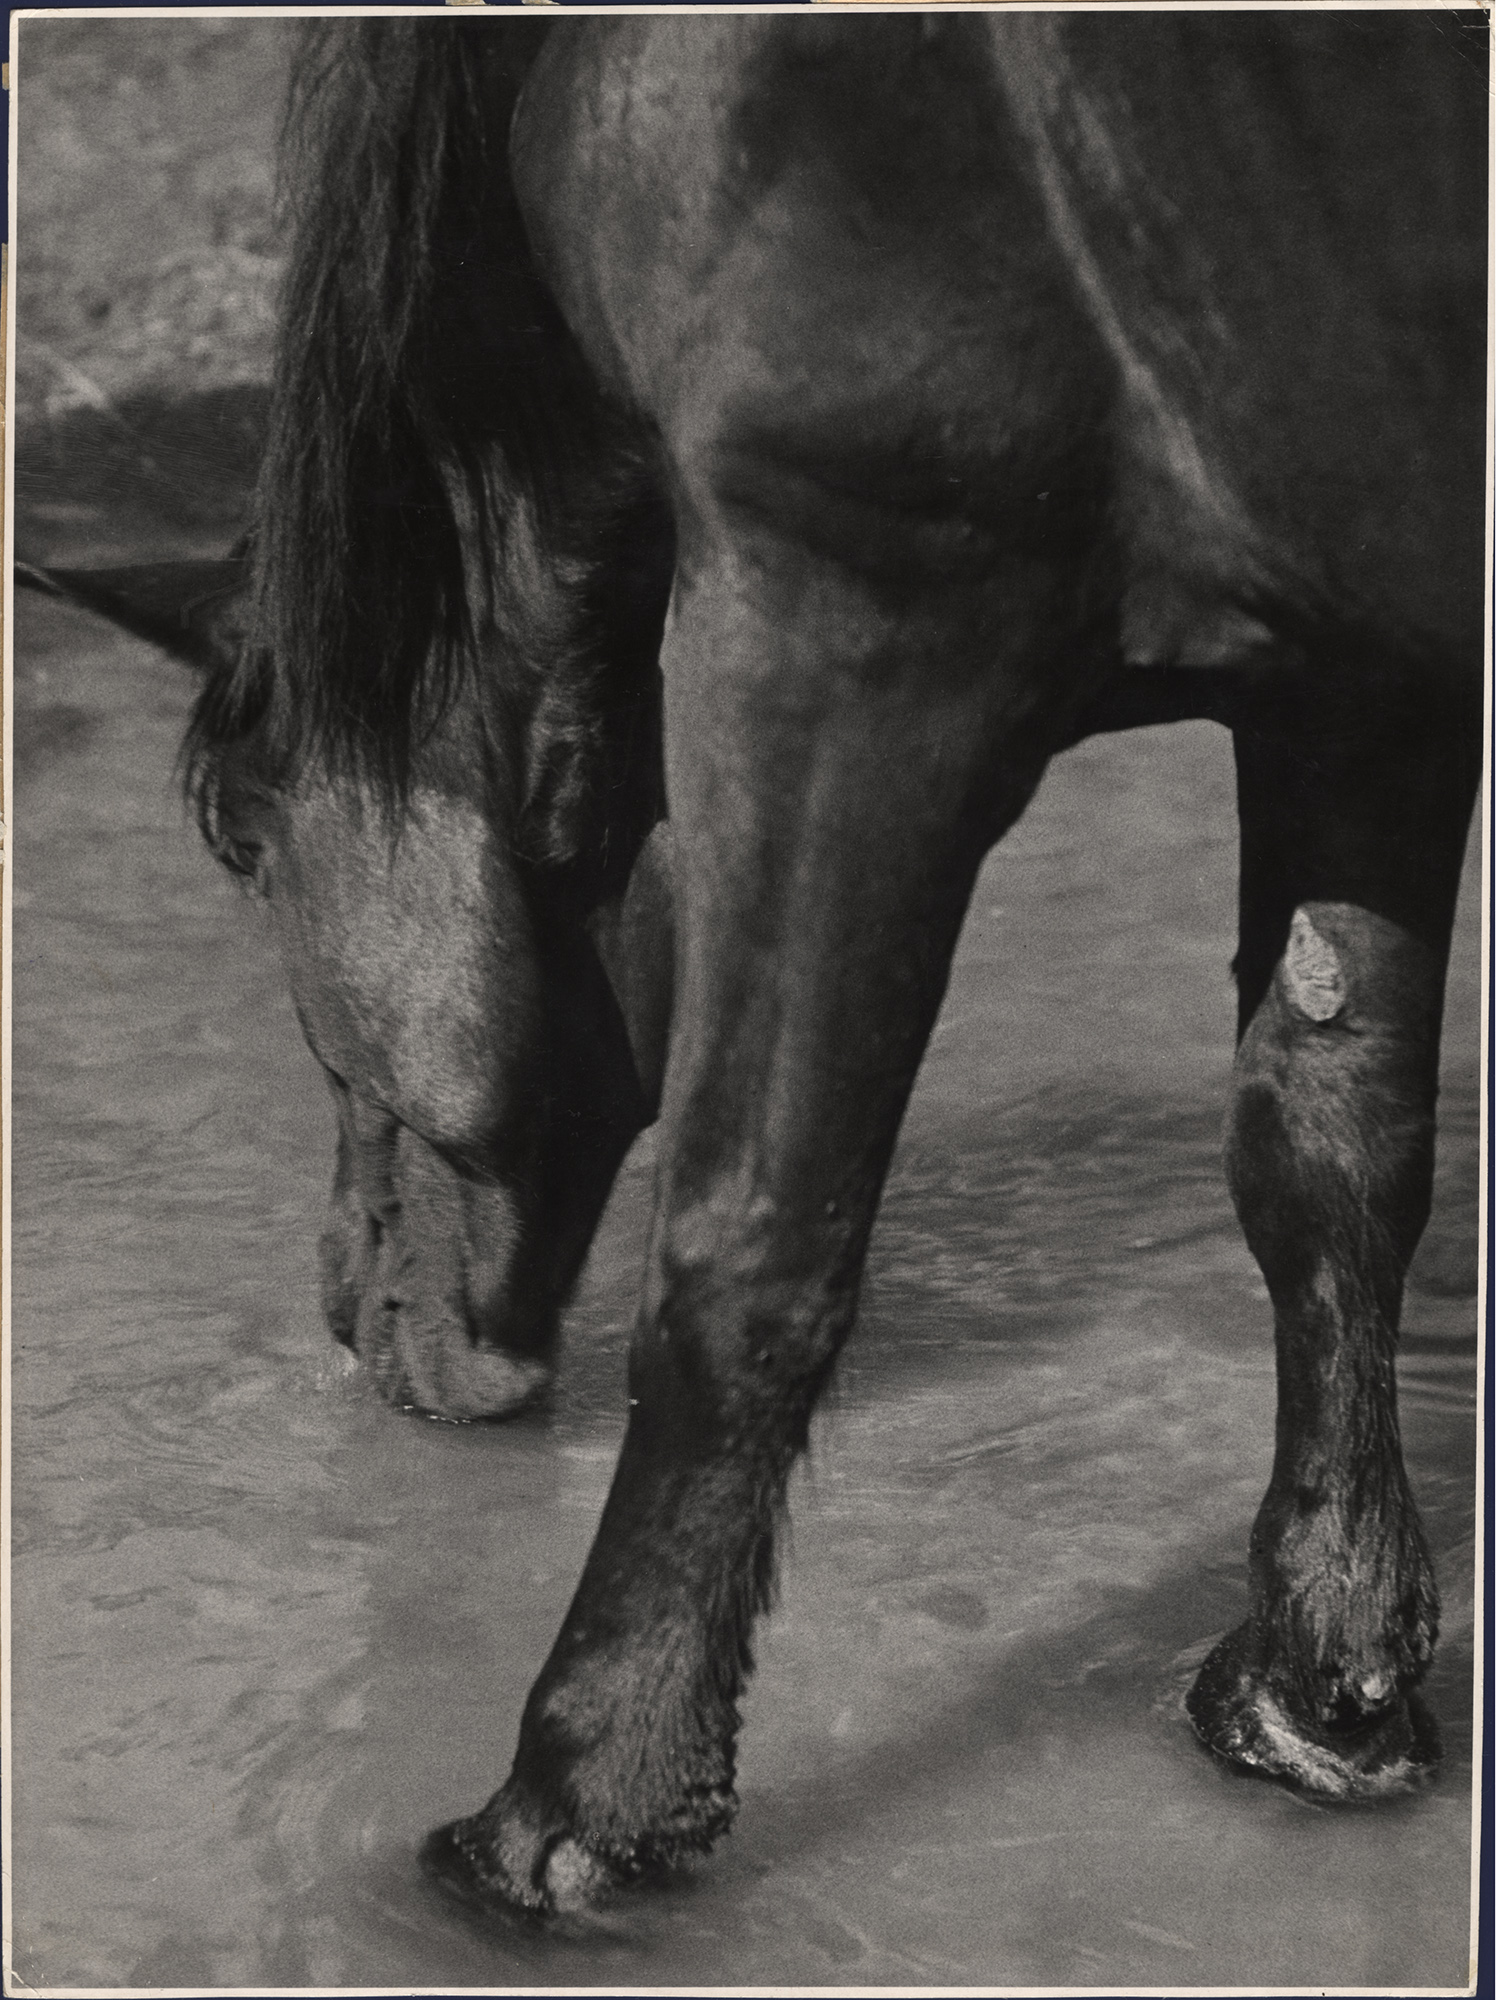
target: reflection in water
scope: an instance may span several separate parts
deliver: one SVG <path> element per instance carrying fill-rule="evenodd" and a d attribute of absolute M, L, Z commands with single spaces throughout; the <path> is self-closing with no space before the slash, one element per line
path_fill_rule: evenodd
<path fill-rule="evenodd" d="M 1264 1291 L 1233 1224 L 1216 1157 L 1229 1058 L 1234 847 L 1227 748 L 1205 728 L 1091 745 L 1060 763 L 1029 819 L 985 872 L 877 1235 L 865 1311 L 797 1488 L 781 1610 L 766 1628 L 742 1746 L 740 1828 L 706 1869 L 585 1928 L 543 1939 L 451 1911 L 415 1875 L 411 1852 L 424 1828 L 480 1801 L 505 1772 L 523 1700 L 578 1575 L 621 1434 L 623 1352 L 650 1186 L 649 1140 L 630 1159 L 574 1314 L 554 1408 L 494 1432 L 402 1420 L 373 1399 L 317 1320 L 313 1247 L 331 1164 L 332 1122 L 255 919 L 194 845 L 169 790 L 188 689 L 176 669 L 56 605 L 19 606 L 15 1232 L 16 1968 L 31 1984 L 1081 1984 L 1458 1984 L 1465 1975 L 1468 1867 L 1476 929 L 1473 873 L 1451 991 L 1439 1207 L 1410 1297 L 1402 1382 L 1410 1461 L 1444 1576 L 1446 1632 L 1432 1690 L 1449 1748 L 1444 1779 L 1426 1798 L 1376 1813 L 1330 1813 L 1213 1768 L 1180 1722 L 1180 1676 L 1243 1607 L 1246 1535 L 1270 1462 L 1273 1376 Z"/>

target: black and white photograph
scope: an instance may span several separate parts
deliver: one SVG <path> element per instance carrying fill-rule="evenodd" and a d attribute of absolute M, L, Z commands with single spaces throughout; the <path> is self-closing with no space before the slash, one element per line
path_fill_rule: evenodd
<path fill-rule="evenodd" d="M 1473 1993 L 1482 1746 L 1485 905 L 1490 597 L 1489 15 L 1470 6 L 957 4 L 609 7 L 452 1 L 425 8 L 26 10 L 11 20 L 4 911 L 9 931 L 5 1993 L 490 1992 Z"/>

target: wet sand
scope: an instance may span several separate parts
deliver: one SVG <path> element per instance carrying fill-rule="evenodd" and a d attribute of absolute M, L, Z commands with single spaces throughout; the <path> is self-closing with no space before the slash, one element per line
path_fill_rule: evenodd
<path fill-rule="evenodd" d="M 1443 1777 L 1425 1797 L 1374 1812 L 1330 1812 L 1220 1770 L 1192 1743 L 1178 1704 L 1190 1664 L 1244 1610 L 1246 1534 L 1269 1469 L 1273 1402 L 1269 1308 L 1231 1216 L 1217 1161 L 1230 1047 L 1234 844 L 1228 744 L 1205 725 L 1091 744 L 1065 758 L 982 880 L 876 1235 L 864 1313 L 795 1490 L 780 1609 L 765 1628 L 741 1746 L 739 1827 L 707 1867 L 581 1931 L 539 1939 L 455 1912 L 419 1879 L 412 1851 L 427 1826 L 480 1802 L 506 1772 L 522 1703 L 578 1575 L 621 1434 L 623 1356 L 648 1201 L 649 1139 L 626 1167 L 574 1311 L 554 1410 L 501 1429 L 443 1429 L 386 1410 L 327 1337 L 315 1309 L 314 1244 L 331 1165 L 332 1118 L 256 918 L 184 826 L 171 769 L 191 687 L 184 671 L 77 612 L 30 599 L 18 605 L 15 1232 L 15 1968 L 30 1985 L 818 1983 L 1456 1985 L 1465 1980 L 1468 1925 L 1477 875 L 1469 868 L 1447 1025 L 1439 1204 L 1409 1297 L 1400 1374 L 1409 1462 L 1441 1570 L 1445 1634 L 1429 1689 L 1447 1741 Z"/>

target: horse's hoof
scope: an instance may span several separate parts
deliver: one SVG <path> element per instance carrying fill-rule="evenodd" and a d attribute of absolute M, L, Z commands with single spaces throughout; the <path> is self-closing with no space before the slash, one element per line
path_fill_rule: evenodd
<path fill-rule="evenodd" d="M 418 1861 L 425 1875 L 448 1895 L 469 1908 L 488 1913 L 496 1912 L 535 1918 L 546 1914 L 543 1900 L 523 1893 L 504 1870 L 478 1816 L 450 1822 L 429 1834 L 419 1849 Z"/>
<path fill-rule="evenodd" d="M 1222 1639 L 1207 1658 L 1185 1702 L 1196 1736 L 1217 1756 L 1239 1768 L 1284 1782 L 1313 1797 L 1346 1802 L 1370 1801 L 1410 1793 L 1427 1785 L 1439 1761 L 1440 1746 L 1435 1720 L 1415 1694 L 1409 1696 L 1355 1728 L 1335 1731 L 1313 1728 L 1287 1712 L 1252 1662 L 1250 1626 L 1243 1625 Z"/>
<path fill-rule="evenodd" d="M 580 1913 L 595 1908 L 616 1884 L 609 1866 L 568 1836 L 554 1842 L 526 1880 L 505 1864 L 487 1817 L 481 1814 L 449 1823 L 430 1834 L 419 1849 L 420 1867 L 438 1887 L 470 1909 L 521 1917 L 532 1922 L 560 1914 Z"/>

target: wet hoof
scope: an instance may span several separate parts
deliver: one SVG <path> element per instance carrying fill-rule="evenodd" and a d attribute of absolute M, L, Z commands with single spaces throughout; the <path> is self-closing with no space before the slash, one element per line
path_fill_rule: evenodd
<path fill-rule="evenodd" d="M 553 1915 L 586 1912 L 603 1902 L 619 1882 L 612 1868 L 568 1836 L 540 1849 L 531 1866 L 508 1866 L 486 1814 L 451 1822 L 430 1834 L 419 1849 L 419 1864 L 429 1879 L 465 1907 L 489 1914 L 502 1914 L 536 1922 Z"/>
<path fill-rule="evenodd" d="M 736 1802 L 730 1790 L 704 1784 L 676 1813 L 667 1832 L 635 1833 L 607 1848 L 584 1841 L 546 1804 L 513 1779 L 481 1812 L 438 1829 L 422 1844 L 419 1859 L 426 1876 L 468 1908 L 521 1916 L 533 1920 L 569 1917 L 592 1920 L 617 1891 L 666 1880 L 704 1856 L 730 1825 Z"/>
<path fill-rule="evenodd" d="M 1313 1797 L 1349 1802 L 1377 1800 L 1416 1791 L 1427 1784 L 1439 1762 L 1440 1746 L 1435 1721 L 1416 1695 L 1400 1701 L 1353 1728 L 1332 1730 L 1312 1728 L 1285 1710 L 1252 1661 L 1250 1627 L 1245 1624 L 1223 1638 L 1207 1658 L 1184 1704 L 1198 1738 L 1217 1756 L 1236 1767 L 1284 1782 Z"/>

